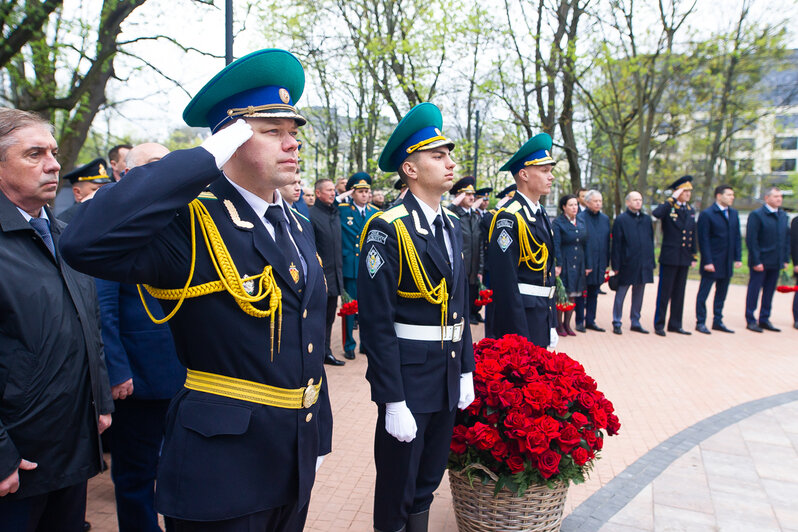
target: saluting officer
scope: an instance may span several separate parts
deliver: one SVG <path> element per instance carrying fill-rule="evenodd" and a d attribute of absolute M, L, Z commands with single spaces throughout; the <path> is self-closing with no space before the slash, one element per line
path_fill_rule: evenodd
<path fill-rule="evenodd" d="M 201 147 L 173 152 L 159 161 L 132 169 L 128 177 L 103 189 L 70 223 L 61 242 L 62 255 L 75 267 L 91 275 L 124 283 L 147 283 L 143 288 L 160 300 L 172 330 L 179 359 L 187 368 L 187 380 L 170 405 L 158 470 L 156 510 L 175 519 L 178 530 L 302 530 L 320 457 L 330 452 L 332 424 L 323 363 L 326 295 L 323 271 L 317 256 L 310 222 L 285 204 L 277 189 L 294 180 L 298 161 L 297 129 L 306 122 L 294 106 L 304 89 L 304 72 L 298 60 L 286 51 L 270 49 L 254 52 L 228 65 L 204 86 L 183 112 L 187 125 L 211 127 L 213 134 Z"/>
<path fill-rule="evenodd" d="M 667 331 L 687 335 L 692 334 L 682 328 L 682 320 L 686 282 L 689 268 L 695 265 L 697 260 L 697 245 L 695 211 L 689 203 L 692 191 L 692 176 L 686 175 L 676 180 L 669 188 L 673 193 L 668 199 L 653 210 L 652 215 L 661 220 L 662 231 L 663 235 L 660 256 L 660 272 L 654 323 L 655 333 L 660 336 L 665 336 L 665 325 L 667 309 L 670 301 L 670 315 L 667 326 Z"/>
<path fill-rule="evenodd" d="M 376 480 L 374 506 L 374 528 L 379 531 L 426 532 L 430 505 L 445 469 L 454 422 L 455 408 L 466 408 L 474 398 L 472 376 L 474 357 L 468 317 L 468 288 L 462 256 L 460 223 L 456 215 L 440 205 L 440 197 L 451 188 L 455 164 L 449 154 L 455 144 L 441 133 L 442 121 L 440 111 L 432 103 L 422 103 L 411 109 L 396 127 L 379 159 L 379 167 L 386 172 L 397 171 L 409 189 L 402 203 L 374 218 L 364 230 L 358 278 L 361 314 L 368 317 L 360 322 L 361 340 L 368 357 L 367 378 L 371 386 L 372 400 L 379 406 L 375 441 Z"/>
<path fill-rule="evenodd" d="M 338 204 L 342 233 L 343 274 L 345 291 L 352 299 L 357 299 L 357 274 L 360 251 L 360 239 L 361 233 L 366 223 L 379 209 L 368 202 L 372 178 L 367 172 L 358 172 L 349 177 L 346 184 L 346 191 L 352 190 L 351 202 Z M 356 344 L 353 334 L 355 315 L 349 315 L 344 318 L 346 323 L 345 358 L 354 360 Z"/>
<path fill-rule="evenodd" d="M 552 169 L 556 162 L 550 155 L 552 140 L 548 134 L 542 133 L 527 141 L 499 171 L 511 171 L 518 188 L 511 200 L 496 212 L 490 227 L 487 264 L 491 273 L 491 285 L 493 292 L 494 317 L 492 327 L 492 337 L 500 337 L 506 334 L 519 334 L 541 347 L 556 346 L 557 340 L 554 298 L 555 288 L 553 235 L 550 222 L 544 208 L 539 202 L 541 196 L 549 193 L 553 180 Z"/>

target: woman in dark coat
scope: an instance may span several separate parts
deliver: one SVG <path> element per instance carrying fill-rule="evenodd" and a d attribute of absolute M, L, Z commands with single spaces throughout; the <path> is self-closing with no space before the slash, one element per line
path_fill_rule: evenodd
<path fill-rule="evenodd" d="M 552 224 L 556 263 L 555 270 L 556 275 L 560 277 L 571 303 L 575 303 L 576 297 L 581 297 L 586 287 L 586 277 L 591 270 L 587 269 L 585 257 L 587 237 L 587 230 L 583 219 L 577 217 L 579 209 L 577 198 L 573 195 L 565 195 L 560 200 L 559 204 L 562 214 L 556 218 Z M 573 310 L 563 312 L 558 309 L 558 324 L 561 331 L 557 334 L 576 336 L 570 326 L 570 322 Z"/>

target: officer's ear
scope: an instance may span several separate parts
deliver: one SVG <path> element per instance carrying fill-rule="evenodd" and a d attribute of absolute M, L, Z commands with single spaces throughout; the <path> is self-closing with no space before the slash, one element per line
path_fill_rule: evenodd
<path fill-rule="evenodd" d="M 404 160 L 401 164 L 397 172 L 404 178 L 404 182 L 407 183 L 411 180 L 416 180 L 418 177 L 418 170 L 416 164 L 415 152 Z"/>
<path fill-rule="evenodd" d="M 519 181 L 528 182 L 530 177 L 528 172 L 527 167 L 525 167 L 521 169 L 513 176 L 517 184 Z"/>

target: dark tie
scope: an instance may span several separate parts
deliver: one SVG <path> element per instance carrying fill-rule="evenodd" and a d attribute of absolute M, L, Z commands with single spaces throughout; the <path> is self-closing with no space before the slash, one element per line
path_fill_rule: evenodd
<path fill-rule="evenodd" d="M 268 208 L 265 217 L 272 225 L 275 231 L 275 241 L 279 249 L 283 252 L 283 256 L 290 262 L 289 267 L 289 272 L 298 290 L 302 289 L 305 283 L 304 276 L 303 267 L 296 248 L 288 233 L 287 222 L 282 208 L 278 206 L 274 205 Z"/>
<path fill-rule="evenodd" d="M 31 218 L 30 223 L 39 235 L 51 254 L 56 258 L 56 254 L 53 239 L 50 231 L 48 219 L 41 218 Z"/>
<path fill-rule="evenodd" d="M 451 268 L 451 263 L 449 259 L 449 254 L 445 243 L 444 232 L 446 229 L 441 215 L 438 215 L 435 219 L 433 223 L 435 227 L 435 240 L 439 248 L 442 252 L 445 259 L 446 259 L 447 265 Z"/>

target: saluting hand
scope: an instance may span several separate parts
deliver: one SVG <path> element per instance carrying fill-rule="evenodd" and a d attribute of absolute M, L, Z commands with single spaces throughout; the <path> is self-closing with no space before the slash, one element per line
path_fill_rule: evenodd
<path fill-rule="evenodd" d="M 253 134 L 252 128 L 244 119 L 238 119 L 230 125 L 223 128 L 212 135 L 200 145 L 214 157 L 217 167 L 220 169 L 227 163 L 239 147 L 249 140 Z"/>

